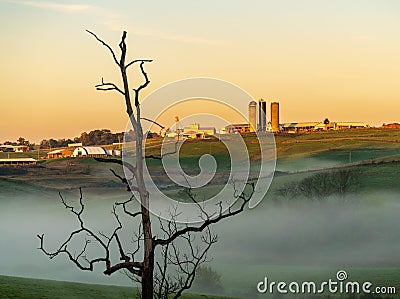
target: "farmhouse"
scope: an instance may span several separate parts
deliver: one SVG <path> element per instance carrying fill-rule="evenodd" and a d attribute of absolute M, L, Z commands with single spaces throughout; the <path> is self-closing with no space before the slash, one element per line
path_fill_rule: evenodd
<path fill-rule="evenodd" d="M 104 157 L 108 155 L 108 152 L 102 147 L 77 147 L 73 152 L 72 156 L 75 157 Z"/>
<path fill-rule="evenodd" d="M 17 166 L 32 165 L 36 165 L 36 160 L 32 158 L 16 158 L 12 159 L 0 159 L 0 166 Z"/>

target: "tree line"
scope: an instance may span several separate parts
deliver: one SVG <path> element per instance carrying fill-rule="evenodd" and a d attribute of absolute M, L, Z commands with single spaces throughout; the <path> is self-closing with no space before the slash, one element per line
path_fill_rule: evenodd
<path fill-rule="evenodd" d="M 276 191 L 277 195 L 283 198 L 292 199 L 304 197 L 310 199 L 318 199 L 320 200 L 326 198 L 331 195 L 339 195 L 343 200 L 347 194 L 358 190 L 360 183 L 360 174 L 359 170 L 351 169 L 342 169 L 334 171 L 317 173 L 305 178 L 298 182 L 292 182 L 284 184 L 283 186 Z"/>
<path fill-rule="evenodd" d="M 6 141 L 2 144 L 6 145 L 21 146 L 27 146 L 31 149 L 33 149 L 35 147 L 35 143 L 30 143 L 29 141 L 22 137 L 20 137 L 14 142 L 10 141 Z"/>
<path fill-rule="evenodd" d="M 98 145 L 103 145 L 110 144 L 123 141 L 124 132 L 113 133 L 108 129 L 97 129 L 89 132 L 89 133 L 85 132 L 81 133 L 81 135 L 72 139 L 57 139 L 59 140 L 51 139 L 45 139 L 40 142 L 40 147 L 43 148 L 68 147 L 68 144 L 77 143 L 81 143 L 85 146 Z"/>
<path fill-rule="evenodd" d="M 123 142 L 124 132 L 113 133 L 108 129 L 97 129 L 89 132 L 90 133 L 84 132 L 78 137 L 71 138 L 65 139 L 66 138 L 58 139 L 44 139 L 40 141 L 40 148 L 45 149 L 55 148 L 60 147 L 68 147 L 68 144 L 77 143 L 81 143 L 86 146 L 97 145 L 103 145 L 110 144 L 118 142 Z M 35 143 L 32 143 L 28 140 L 20 136 L 16 141 L 5 141 L 3 145 L 21 145 L 28 146 L 31 150 L 37 147 Z"/>
<path fill-rule="evenodd" d="M 97 129 L 89 132 L 90 133 L 84 132 L 78 137 L 71 138 L 65 139 L 66 138 L 58 139 L 45 139 L 41 140 L 39 144 L 41 149 L 48 149 L 62 147 L 68 147 L 68 144 L 77 143 L 81 143 L 85 146 L 100 145 L 105 145 L 124 141 L 124 133 L 127 140 L 135 140 L 134 132 L 131 130 L 126 133 L 123 132 L 113 133 L 108 129 Z M 3 145 L 21 145 L 28 146 L 32 150 L 37 149 L 37 145 L 22 137 L 20 137 L 15 141 L 5 141 Z M 150 132 L 146 132 L 144 135 L 148 138 L 152 138 L 159 135 L 156 133 Z"/>

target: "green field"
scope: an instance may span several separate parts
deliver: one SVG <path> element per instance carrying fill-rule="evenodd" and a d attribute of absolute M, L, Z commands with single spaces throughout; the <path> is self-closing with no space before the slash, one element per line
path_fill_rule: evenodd
<path fill-rule="evenodd" d="M 277 149 L 277 170 L 265 199 L 253 212 L 258 222 L 270 210 L 281 206 L 295 209 L 305 203 L 304 198 L 283 198 L 278 191 L 284 186 L 295 184 L 315 175 L 343 170 L 354 170 L 359 179 L 357 190 L 345 195 L 348 204 L 354 199 L 356 205 L 366 204 L 366 208 L 360 214 L 362 224 L 367 225 L 373 218 L 377 224 L 386 222 L 385 215 L 370 209 L 370 204 L 380 206 L 387 201 L 395 204 L 400 190 L 400 130 L 390 130 L 370 129 L 362 130 L 319 132 L 308 134 L 282 134 L 275 136 Z M 17 198 L 30 204 L 39 198 L 45 204 L 58 200 L 58 192 L 76 197 L 77 187 L 83 187 L 85 199 L 94 203 L 124 199 L 127 195 L 126 188 L 110 172 L 110 167 L 123 175 L 122 170 L 119 165 L 100 163 L 91 158 L 76 159 L 70 158 L 43 161 L 39 166 L 18 169 L 4 168 L 0 169 L 0 201 L 5 207 Z M 239 259 L 235 265 L 223 264 L 217 260 L 211 266 L 221 274 L 226 293 L 243 298 L 254 298 L 254 284 L 257 279 L 262 279 L 265 272 L 277 279 L 303 280 L 312 279 L 319 281 L 333 277 L 338 269 L 329 267 L 321 268 L 313 266 L 290 266 L 290 260 L 281 264 L 264 263 L 261 256 L 256 263 L 247 263 Z M 0 280 L 0 298 L 133 298 L 133 288 L 96 285 L 90 285 L 2 276 Z M 210 153 L 216 156 L 218 164 L 217 177 L 212 184 L 203 188 L 199 195 L 212 195 L 217 193 L 226 182 L 225 174 L 229 169 L 229 156 L 223 144 L 216 140 L 189 140 L 182 148 L 180 159 L 181 167 L 190 174 L 199 173 L 198 160 L 201 155 Z M 391 268 L 387 264 L 381 265 L 378 260 L 375 267 L 346 267 L 350 277 L 357 281 L 370 280 L 376 285 L 393 286 L 400 290 L 400 270 L 398 262 Z M 166 177 L 159 160 L 147 159 L 147 164 L 154 178 L 160 185 L 166 194 L 179 198 L 182 194 Z M 258 147 L 254 140 L 254 135 L 250 134 L 244 136 L 253 163 L 257 164 L 259 157 L 257 153 Z M 151 148 L 145 154 L 159 155 L 161 140 L 152 140 Z M 379 240 L 381 231 L 369 227 L 368 234 Z M 15 154 L 15 157 L 35 157 L 36 152 Z M 332 196 L 320 201 L 323 205 L 336 197 Z M 351 237 L 351 227 L 342 234 Z M 391 248 L 391 243 L 384 243 L 382 248 Z M 346 205 L 341 204 L 340 212 L 346 211 Z M 391 231 L 392 237 L 397 241 L 398 235 Z M 252 219 L 249 215 L 245 220 L 247 224 Z M 183 298 L 203 298 L 196 295 Z M 231 246 L 243 246 L 240 242 Z M 225 233 L 232 228 L 227 225 Z M 0 153 L 1 158 L 8 153 Z M 236 230 L 243 229 L 239 225 Z M 357 256 L 357 248 L 353 254 Z"/>
<path fill-rule="evenodd" d="M 333 168 L 357 166 L 363 174 L 361 190 L 391 189 L 395 190 L 399 189 L 396 179 L 399 173 L 396 161 L 400 161 L 400 130 L 366 129 L 358 130 L 319 132 L 303 134 L 279 134 L 275 136 L 277 156 L 276 174 L 270 189 L 275 190 L 285 183 L 303 178 L 312 174 L 317 170 L 328 170 Z M 37 187 L 42 190 L 55 191 L 76 189 L 78 185 L 87 189 L 114 192 L 124 186 L 110 172 L 110 168 L 122 173 L 121 168 L 117 165 L 96 162 L 93 158 L 78 159 L 69 158 L 43 161 L 38 167 L 27 168 L 26 173 L 16 174 L 14 169 L 0 169 L 0 185 L 4 191 L 22 190 L 21 188 L 33 188 Z M 218 165 L 216 177 L 208 187 L 211 194 L 215 194 L 227 180 L 230 166 L 229 155 L 223 143 L 217 140 L 188 140 L 182 147 L 180 154 L 180 163 L 183 170 L 191 175 L 197 174 L 200 170 L 198 162 L 201 155 L 210 153 L 214 155 Z M 174 194 L 174 185 L 165 174 L 161 161 L 153 159 L 147 159 L 147 164 L 153 179 L 169 194 Z M 245 134 L 244 138 L 253 163 L 257 164 L 259 146 L 255 141 L 255 134 Z M 149 140 L 150 148 L 145 153 L 159 156 L 161 140 Z M 16 157 L 30 156 L 35 157 L 36 151 L 27 153 L 11 153 Z M 268 197 L 274 197 L 274 193 L 270 191 Z M 0 153 L 0 157 L 8 154 Z"/>
<path fill-rule="evenodd" d="M 89 299 L 102 298 L 107 299 L 118 298 L 138 298 L 136 295 L 137 289 L 130 287 L 111 286 L 90 284 L 86 284 L 60 281 L 16 277 L 4 276 L 0 276 L 0 298 L 9 299 L 13 298 L 40 299 L 48 298 L 55 299 L 61 298 L 76 299 L 88 298 Z M 218 296 L 195 294 L 184 294 L 181 299 L 207 298 L 212 299 L 233 299 L 235 298 Z"/>

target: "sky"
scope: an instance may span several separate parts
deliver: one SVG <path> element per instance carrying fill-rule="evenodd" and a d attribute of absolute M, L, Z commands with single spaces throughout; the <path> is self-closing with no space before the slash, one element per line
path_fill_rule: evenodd
<path fill-rule="evenodd" d="M 155 60 L 145 66 L 152 83 L 143 93 L 143 97 L 171 82 L 193 77 L 210 77 L 228 81 L 240 87 L 256 99 L 262 98 L 268 101 L 280 101 L 281 122 L 321 121 L 327 117 L 332 121 L 362 121 L 378 127 L 383 123 L 400 122 L 400 86 L 398 77 L 400 73 L 400 2 L 396 0 L 259 0 L 233 1 L 229 0 L 177 1 L 36 1 L 0 0 L 0 83 L 0 143 L 9 140 L 13 141 L 22 136 L 34 143 L 47 138 L 68 138 L 79 136 L 81 132 L 95 129 L 108 128 L 114 131 L 124 131 L 127 121 L 123 100 L 118 93 L 96 91 L 94 86 L 103 79 L 120 84 L 119 73 L 108 51 L 84 30 L 92 30 L 117 51 L 122 30 L 128 31 L 128 54 L 130 58 L 149 58 Z M 131 86 L 141 82 L 137 72 L 133 68 L 130 74 Z M 163 110 L 163 103 L 149 103 L 147 109 Z"/>

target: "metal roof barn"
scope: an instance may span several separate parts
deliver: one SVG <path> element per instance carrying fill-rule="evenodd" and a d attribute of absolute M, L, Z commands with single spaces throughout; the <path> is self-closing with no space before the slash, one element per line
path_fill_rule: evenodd
<path fill-rule="evenodd" d="M 75 157 L 81 157 L 85 156 L 92 157 L 96 157 L 107 156 L 108 154 L 106 150 L 104 148 L 100 147 L 77 147 L 73 152 L 72 156 Z"/>
<path fill-rule="evenodd" d="M 35 165 L 37 161 L 38 160 L 36 160 L 32 158 L 16 158 L 12 159 L 0 159 L 0 166 L 12 166 L 29 165 Z"/>

